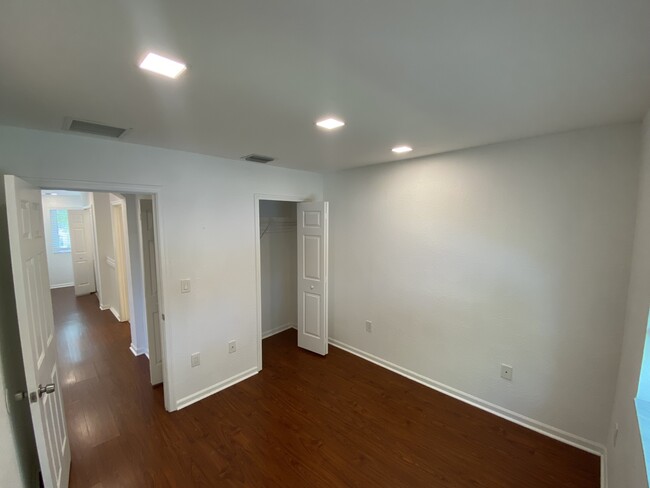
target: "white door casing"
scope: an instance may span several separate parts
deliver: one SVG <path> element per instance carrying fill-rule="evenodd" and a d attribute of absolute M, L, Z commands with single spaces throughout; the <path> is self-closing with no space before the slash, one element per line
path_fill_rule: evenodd
<path fill-rule="evenodd" d="M 90 209 L 82 210 L 68 210 L 68 219 L 70 231 L 72 262 L 73 260 L 74 287 L 76 296 L 87 295 L 96 291 L 95 271 L 94 262 L 94 243 Z"/>
<path fill-rule="evenodd" d="M 298 347 L 323 355 L 328 354 L 328 226 L 329 222 L 328 207 L 328 202 L 303 202 L 297 204 L 298 296 Z"/>
<path fill-rule="evenodd" d="M 162 346 L 160 331 L 160 323 L 159 302 L 157 280 L 157 264 L 153 202 L 148 199 L 141 199 L 140 204 L 141 229 L 144 275 L 146 318 L 149 349 L 150 372 L 151 384 L 155 385 L 163 382 Z"/>
<path fill-rule="evenodd" d="M 116 283 L 115 290 L 117 294 L 115 298 L 119 316 L 118 321 L 123 322 L 130 320 L 129 280 L 127 267 L 130 265 L 127 258 L 127 231 L 125 205 L 122 203 L 111 203 L 111 211 L 113 234 L 115 261 L 115 271 Z"/>
<path fill-rule="evenodd" d="M 46 487 L 67 488 L 69 479 L 71 454 L 64 413 L 56 360 L 57 356 L 51 297 L 50 293 L 40 189 L 33 186 L 14 176 L 6 175 L 5 180 L 9 237 L 17 313 L 27 386 L 30 394 L 30 409 L 43 479 Z M 54 392 L 39 394 L 39 386 L 54 385 Z"/>

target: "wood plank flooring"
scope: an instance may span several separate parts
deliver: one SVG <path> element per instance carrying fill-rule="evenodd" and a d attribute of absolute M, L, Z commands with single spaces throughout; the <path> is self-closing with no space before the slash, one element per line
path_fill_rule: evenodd
<path fill-rule="evenodd" d="M 599 458 L 541 435 L 453 399 L 333 347 L 325 359 L 297 349 L 295 330 L 288 331 L 264 340 L 264 369 L 260 374 L 178 412 L 168 413 L 164 410 L 162 388 L 149 386 L 148 359 L 131 355 L 129 325 L 117 323 L 109 311 L 99 311 L 95 296 L 75 298 L 71 288 L 52 291 L 63 393 L 72 451 L 71 487 L 339 487 L 550 487 L 599 487 Z"/>

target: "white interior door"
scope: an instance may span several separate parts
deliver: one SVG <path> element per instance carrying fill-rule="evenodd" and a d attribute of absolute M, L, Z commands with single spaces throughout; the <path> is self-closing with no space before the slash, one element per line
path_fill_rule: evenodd
<path fill-rule="evenodd" d="M 297 204 L 298 296 L 298 346 L 322 355 L 326 355 L 328 351 L 328 202 L 303 202 Z"/>
<path fill-rule="evenodd" d="M 69 210 L 68 215 L 69 229 L 70 227 L 71 250 L 73 265 L 74 282 L 75 294 L 78 296 L 83 295 L 87 295 L 96 291 L 96 287 L 94 267 L 94 246 L 93 233 L 90 210 L 86 209 L 83 210 Z"/>
<path fill-rule="evenodd" d="M 13 176 L 6 175 L 5 182 L 11 257 L 20 336 L 28 390 L 30 394 L 30 407 L 40 464 L 45 486 L 59 488 L 68 486 L 71 456 L 65 421 L 56 360 L 57 356 L 48 272 L 40 190 Z"/>
<path fill-rule="evenodd" d="M 155 385 L 163 382 L 162 348 L 161 344 L 159 304 L 158 298 L 157 275 L 156 249 L 153 204 L 152 200 L 140 200 L 142 242 L 146 308 L 151 384 Z"/>

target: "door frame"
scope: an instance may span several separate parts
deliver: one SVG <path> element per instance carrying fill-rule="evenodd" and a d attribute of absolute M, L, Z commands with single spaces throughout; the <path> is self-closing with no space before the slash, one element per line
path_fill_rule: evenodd
<path fill-rule="evenodd" d="M 150 362 L 149 370 L 151 384 L 154 386 L 161 383 L 153 383 L 153 367 L 151 361 L 151 347 L 156 347 L 156 343 L 152 345 L 152 334 L 155 338 L 154 332 L 155 326 L 151 323 L 148 311 L 149 303 L 146 291 L 146 278 L 144 252 L 142 217 L 142 202 L 147 201 L 151 202 L 153 214 L 156 214 L 155 202 L 151 194 L 143 195 L 139 194 L 135 198 L 136 204 L 138 235 L 138 251 L 140 258 L 140 273 L 143 279 L 142 293 L 145 301 L 145 327 L 147 335 L 147 350 L 146 354 Z M 154 220 L 154 243 L 155 253 L 158 249 L 157 243 L 160 237 L 156 223 Z M 162 337 L 159 332 L 162 330 L 161 321 L 159 318 L 158 323 L 159 336 L 161 345 L 161 354 L 162 352 Z M 159 256 L 155 256 L 156 272 L 159 272 Z M 160 307 L 160 297 L 158 301 Z M 159 309 L 159 315 L 161 314 Z"/>
<path fill-rule="evenodd" d="M 128 238 L 128 230 L 126 210 L 126 204 L 122 196 L 116 201 L 110 201 L 113 240 L 116 268 L 116 273 L 119 308 L 118 319 L 122 322 L 129 321 L 131 325 L 132 337 L 134 329 L 132 322 L 135 316 L 134 311 L 134 303 L 132 283 L 130 252 Z M 118 223 L 115 218 L 116 212 L 120 218 Z M 124 317 L 127 313 L 129 317 Z M 125 301 L 128 302 L 125 307 Z M 115 315 L 114 308 L 112 310 Z"/>
<path fill-rule="evenodd" d="M 169 299 L 168 293 L 164 283 L 169 281 L 169 275 L 165 251 L 166 247 L 163 218 L 162 219 L 163 200 L 163 187 L 159 185 L 141 185 L 125 183 L 110 183 L 95 181 L 73 180 L 50 178 L 34 178 L 15 175 L 40 188 L 52 188 L 91 192 L 105 192 L 137 194 L 148 194 L 152 196 L 157 232 L 156 248 L 158 255 L 157 266 L 158 270 L 159 308 L 162 318 L 165 313 L 164 305 Z M 171 336 L 166 333 L 168 325 L 164 318 L 161 322 L 161 338 L 163 354 L 163 376 L 165 409 L 169 412 L 177 410 L 173 381 L 170 380 L 173 376 L 173 347 Z"/>
<path fill-rule="evenodd" d="M 255 252 L 256 293 L 256 317 L 257 349 L 257 368 L 258 372 L 262 370 L 263 363 L 262 358 L 262 315 L 261 310 L 262 306 L 261 289 L 261 264 L 260 225 L 260 215 L 259 208 L 261 200 L 281 201 L 297 203 L 310 201 L 310 198 L 303 196 L 274 194 L 254 194 L 254 212 Z"/>

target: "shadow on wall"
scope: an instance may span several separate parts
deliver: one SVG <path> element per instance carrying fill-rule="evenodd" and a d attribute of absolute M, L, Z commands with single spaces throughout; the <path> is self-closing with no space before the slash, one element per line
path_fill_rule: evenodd
<path fill-rule="evenodd" d="M 7 403 L 1 407 L 4 411 L 0 412 L 0 451 L 1 461 L 0 486 L 14 486 L 22 480 L 22 486 L 38 486 L 38 458 L 28 400 L 14 401 L 13 393 L 27 390 L 15 304 L 8 237 L 7 217 L 4 190 L 0 188 L 0 288 L 2 292 L 0 296 L 0 386 Z M 3 178 L 0 174 L 0 183 L 4 186 Z M 12 485 L 4 485 L 5 481 Z"/>

